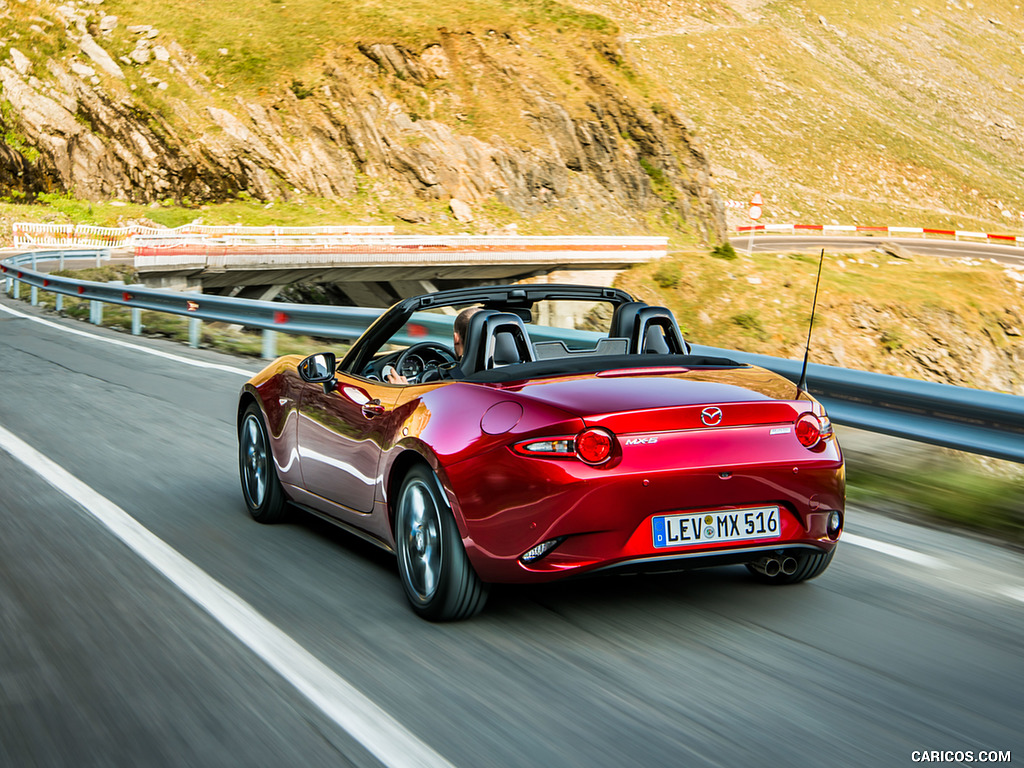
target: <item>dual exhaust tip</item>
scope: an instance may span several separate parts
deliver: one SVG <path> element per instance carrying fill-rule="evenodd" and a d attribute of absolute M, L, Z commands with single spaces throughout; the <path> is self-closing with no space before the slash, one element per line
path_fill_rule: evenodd
<path fill-rule="evenodd" d="M 782 558 L 770 557 L 766 557 L 752 564 L 753 568 L 760 573 L 771 578 L 781 573 L 788 576 L 795 574 L 798 567 L 798 561 L 793 556 L 787 556 Z"/>

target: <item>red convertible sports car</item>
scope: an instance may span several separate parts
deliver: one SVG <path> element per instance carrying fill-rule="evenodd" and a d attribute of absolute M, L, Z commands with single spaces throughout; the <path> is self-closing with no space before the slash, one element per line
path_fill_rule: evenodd
<path fill-rule="evenodd" d="M 599 571 L 673 570 L 744 563 L 755 578 L 773 584 L 792 584 L 820 575 L 829 565 L 844 522 L 845 473 L 842 455 L 822 405 L 791 382 L 762 368 L 692 353 L 669 310 L 638 302 L 619 289 L 549 284 L 465 288 L 409 298 L 382 314 L 339 362 L 331 352 L 279 358 L 243 386 L 237 411 L 242 496 L 255 520 L 268 523 L 282 519 L 291 504 L 321 516 L 396 554 L 401 582 L 415 612 L 430 620 L 469 618 L 483 608 L 489 584 L 539 582 Z"/>

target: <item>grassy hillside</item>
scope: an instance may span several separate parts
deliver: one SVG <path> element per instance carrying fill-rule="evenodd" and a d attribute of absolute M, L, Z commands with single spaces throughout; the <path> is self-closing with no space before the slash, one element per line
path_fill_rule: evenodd
<path fill-rule="evenodd" d="M 417 47 L 437 41 L 438 30 L 471 31 L 481 34 L 528 30 L 555 36 L 584 32 L 614 33 L 617 29 L 609 19 L 549 0 L 475 0 L 469 3 L 429 0 L 347 0 L 343 3 L 317 0 L 219 0 L 211 17 L 211 5 L 203 0 L 180 0 L 172 4 L 156 0 L 107 0 L 105 8 L 128 24 L 143 23 L 174 31 L 175 38 L 206 66 L 209 73 L 228 85 L 246 87 L 271 87 L 284 79 L 303 75 L 310 66 L 341 47 L 383 41 Z"/>
<path fill-rule="evenodd" d="M 573 0 L 578 7 L 606 15 L 620 26 L 632 64 L 666 84 L 691 118 L 713 159 L 716 185 L 724 197 L 745 202 L 756 189 L 766 193 L 766 221 L 786 221 L 936 225 L 1020 232 L 1024 179 L 1024 11 L 1013 0 L 892 2 L 880 0 L 761 2 L 757 0 L 679 0 L 647 4 L 638 0 Z M 733 212 L 732 223 L 743 221 L 739 212 Z"/>
<path fill-rule="evenodd" d="M 853 254 L 827 254 L 822 274 L 812 353 L 815 362 L 1024 395 L 1024 270 L 976 260 L 956 260 L 917 256 L 897 259 L 882 250 Z M 664 260 L 638 267 L 622 275 L 616 284 L 647 302 L 669 307 L 676 315 L 685 334 L 696 343 L 792 358 L 802 358 L 818 263 L 817 254 L 741 254 L 730 261 L 699 251 L 677 253 Z"/>
<path fill-rule="evenodd" d="M 1012 0 L 895 2 L 859 0 L 837 4 L 820 0 L 681 0 L 654 2 L 635 0 L 479 0 L 468 4 L 442 0 L 256 0 L 223 0 L 213 8 L 200 0 L 106 0 L 94 9 L 118 16 L 118 26 L 103 35 L 93 20 L 88 28 L 114 56 L 130 53 L 139 36 L 128 25 L 151 24 L 205 93 L 201 98 L 170 62 L 124 67 L 135 98 L 172 122 L 183 101 L 196 110 L 212 104 L 235 109 L 237 97 L 277 102 L 275 109 L 293 109 L 276 96 L 288 90 L 301 101 L 327 87 L 324 71 L 335 63 L 365 68 L 370 85 L 373 65 L 350 52 L 380 42 L 420 51 L 452 32 L 481 40 L 516 35 L 519 58 L 496 61 L 496 70 L 458 71 L 450 81 L 413 87 L 394 78 L 380 84 L 382 94 L 405 105 L 414 117 L 438 119 L 486 142 L 493 136 L 536 144 L 536 128 L 522 118 L 523 102 L 506 82 L 507 70 L 580 109 L 591 96 L 579 81 L 580 63 L 605 55 L 617 82 L 645 97 L 656 110 L 682 109 L 713 164 L 713 184 L 724 198 L 744 202 L 756 189 L 766 193 L 765 221 L 905 224 L 1020 232 L 1024 205 L 1024 12 Z M 39 64 L 66 56 L 68 45 L 56 2 L 7 3 L 6 18 L 0 18 L 0 58 L 14 46 Z M 8 126 L 4 140 L 27 155 L 35 152 Z M 730 224 L 747 223 L 742 211 L 729 209 Z M 201 125 L 177 126 L 198 135 L 216 129 Z M 496 210 L 491 218 L 497 224 L 517 219 Z"/>
<path fill-rule="evenodd" d="M 363 0 L 341 3 L 311 0 L 205 3 L 197 1 L 102 0 L 74 5 L 35 0 L 0 7 L 0 132 L 7 147 L 32 165 L 24 172 L 0 174 L 0 188 L 13 200 L 69 191 L 81 199 L 159 203 L 155 221 L 167 218 L 166 208 L 254 197 L 266 202 L 306 200 L 326 211 L 351 210 L 388 220 L 402 212 L 423 223 L 446 225 L 451 216 L 432 203 L 457 198 L 474 206 L 473 230 L 483 231 L 511 223 L 560 222 L 563 229 L 625 233 L 671 230 L 686 240 L 719 239 L 723 231 L 704 153 L 693 142 L 659 79 L 639 74 L 621 55 L 618 25 L 608 18 L 548 0 L 449 2 Z"/>

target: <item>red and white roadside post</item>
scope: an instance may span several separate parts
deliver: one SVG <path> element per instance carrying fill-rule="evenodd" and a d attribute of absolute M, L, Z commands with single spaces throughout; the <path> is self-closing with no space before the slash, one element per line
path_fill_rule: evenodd
<path fill-rule="evenodd" d="M 748 258 L 752 257 L 752 245 L 754 234 L 754 227 L 757 221 L 762 216 L 763 210 L 763 198 L 761 192 L 759 191 L 754 193 L 749 203 L 748 215 L 751 220 L 751 226 L 749 231 L 748 250 Z"/>

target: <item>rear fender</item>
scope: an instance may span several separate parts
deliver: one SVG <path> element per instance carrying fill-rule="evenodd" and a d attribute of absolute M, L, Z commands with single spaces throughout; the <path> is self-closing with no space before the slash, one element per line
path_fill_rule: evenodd
<path fill-rule="evenodd" d="M 452 511 L 461 536 L 465 541 L 468 535 L 468 530 L 461 509 L 446 472 L 437 457 L 423 441 L 413 438 L 409 438 L 397 444 L 386 462 L 383 472 L 385 479 L 381 486 L 385 497 L 379 500 L 386 512 L 392 535 L 395 531 L 395 509 L 392 501 L 396 499 L 406 475 L 411 468 L 418 464 L 425 465 L 431 469 L 438 484 L 438 488 Z"/>

